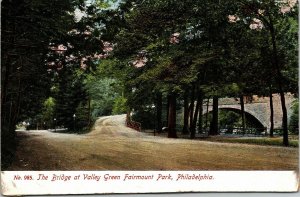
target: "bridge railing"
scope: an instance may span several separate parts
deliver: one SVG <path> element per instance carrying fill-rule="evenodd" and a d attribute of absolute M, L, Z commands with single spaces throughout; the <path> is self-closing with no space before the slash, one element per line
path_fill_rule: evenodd
<path fill-rule="evenodd" d="M 259 136 L 263 136 L 267 134 L 267 128 L 246 128 L 244 129 L 240 127 L 236 127 L 232 128 L 220 128 L 219 131 L 220 134 L 228 134 L 245 135 L 250 135 Z"/>
<path fill-rule="evenodd" d="M 135 130 L 141 132 L 142 127 L 141 124 L 141 123 L 133 121 L 131 119 L 129 115 L 126 116 L 126 120 L 125 122 L 126 126 Z"/>
<path fill-rule="evenodd" d="M 281 136 L 283 135 L 283 129 L 281 128 L 277 128 L 273 130 L 274 135 L 278 135 Z M 299 135 L 299 128 L 293 128 L 295 129 L 290 129 L 288 130 L 289 134 Z"/>

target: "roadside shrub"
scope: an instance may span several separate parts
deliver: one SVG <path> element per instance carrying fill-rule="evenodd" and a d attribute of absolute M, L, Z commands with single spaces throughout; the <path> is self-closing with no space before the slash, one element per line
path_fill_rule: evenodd
<path fill-rule="evenodd" d="M 140 111 L 136 111 L 132 116 L 132 120 L 138 122 L 142 124 L 142 129 L 154 129 L 155 127 L 155 113 L 150 110 L 142 110 Z"/>

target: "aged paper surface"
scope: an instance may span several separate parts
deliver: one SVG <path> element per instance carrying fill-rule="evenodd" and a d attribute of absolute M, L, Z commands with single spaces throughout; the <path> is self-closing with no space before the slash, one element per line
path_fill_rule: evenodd
<path fill-rule="evenodd" d="M 275 192 L 294 192 L 298 190 L 298 178 L 296 173 L 291 171 L 199 171 L 6 171 L 1 174 L 2 191 L 4 195 L 14 195 L 69 194 L 86 194 L 109 193 L 155 193 L 190 192 Z"/>

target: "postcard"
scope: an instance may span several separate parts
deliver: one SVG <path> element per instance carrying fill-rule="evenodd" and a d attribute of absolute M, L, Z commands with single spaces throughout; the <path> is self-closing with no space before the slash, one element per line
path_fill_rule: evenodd
<path fill-rule="evenodd" d="M 31 195 L 167 193 L 190 192 L 297 192 L 299 188 L 299 124 L 298 61 L 298 0 L 265 1 L 245 0 L 213 1 L 209 0 L 192 1 L 154 0 L 115 0 L 49 1 L 2 1 L 1 56 L 1 193 L 8 196 Z"/>

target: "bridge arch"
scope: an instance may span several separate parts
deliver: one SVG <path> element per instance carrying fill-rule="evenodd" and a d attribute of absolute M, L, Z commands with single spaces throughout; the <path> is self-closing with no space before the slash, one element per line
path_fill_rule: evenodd
<path fill-rule="evenodd" d="M 250 112 L 245 110 L 245 115 L 246 119 L 247 119 L 252 122 L 256 125 L 257 125 L 257 128 L 261 128 L 262 129 L 268 126 L 266 125 L 265 125 L 254 115 Z M 236 113 L 241 114 L 241 109 L 226 107 L 222 107 L 218 109 L 220 110 L 224 110 L 236 112 Z"/>
<path fill-rule="evenodd" d="M 260 117 L 257 117 L 255 114 L 255 113 L 245 109 L 245 113 L 246 119 L 247 119 L 252 122 L 256 125 L 257 125 L 257 128 L 262 128 L 260 129 L 267 128 L 268 126 L 265 121 L 266 120 L 260 120 Z M 241 114 L 241 109 L 237 107 L 231 106 L 219 106 L 218 109 L 221 110 L 225 110 L 235 112 L 239 114 Z M 205 110 L 203 114 L 209 113 L 212 112 L 212 107 L 210 107 L 207 112 Z"/>
<path fill-rule="evenodd" d="M 270 107 L 270 97 L 258 97 L 257 95 L 253 95 L 253 99 L 252 102 L 246 102 L 244 105 L 245 112 L 247 116 L 251 118 L 255 117 L 263 126 L 265 128 L 267 128 L 267 132 L 271 131 L 270 130 L 271 124 L 270 118 L 271 114 Z M 274 109 L 273 117 L 274 129 L 282 129 L 282 118 L 281 99 L 278 94 L 273 94 L 273 111 Z M 219 98 L 219 104 L 218 109 L 225 109 L 233 111 L 236 110 L 239 114 L 241 111 L 241 107 L 239 99 L 224 97 L 226 98 Z M 293 103 L 296 99 L 294 95 L 290 93 L 285 94 L 287 112 L 288 114 L 288 122 L 293 112 Z M 205 114 L 212 111 L 212 105 L 213 103 L 211 98 L 208 103 L 203 104 L 203 114 Z"/>

